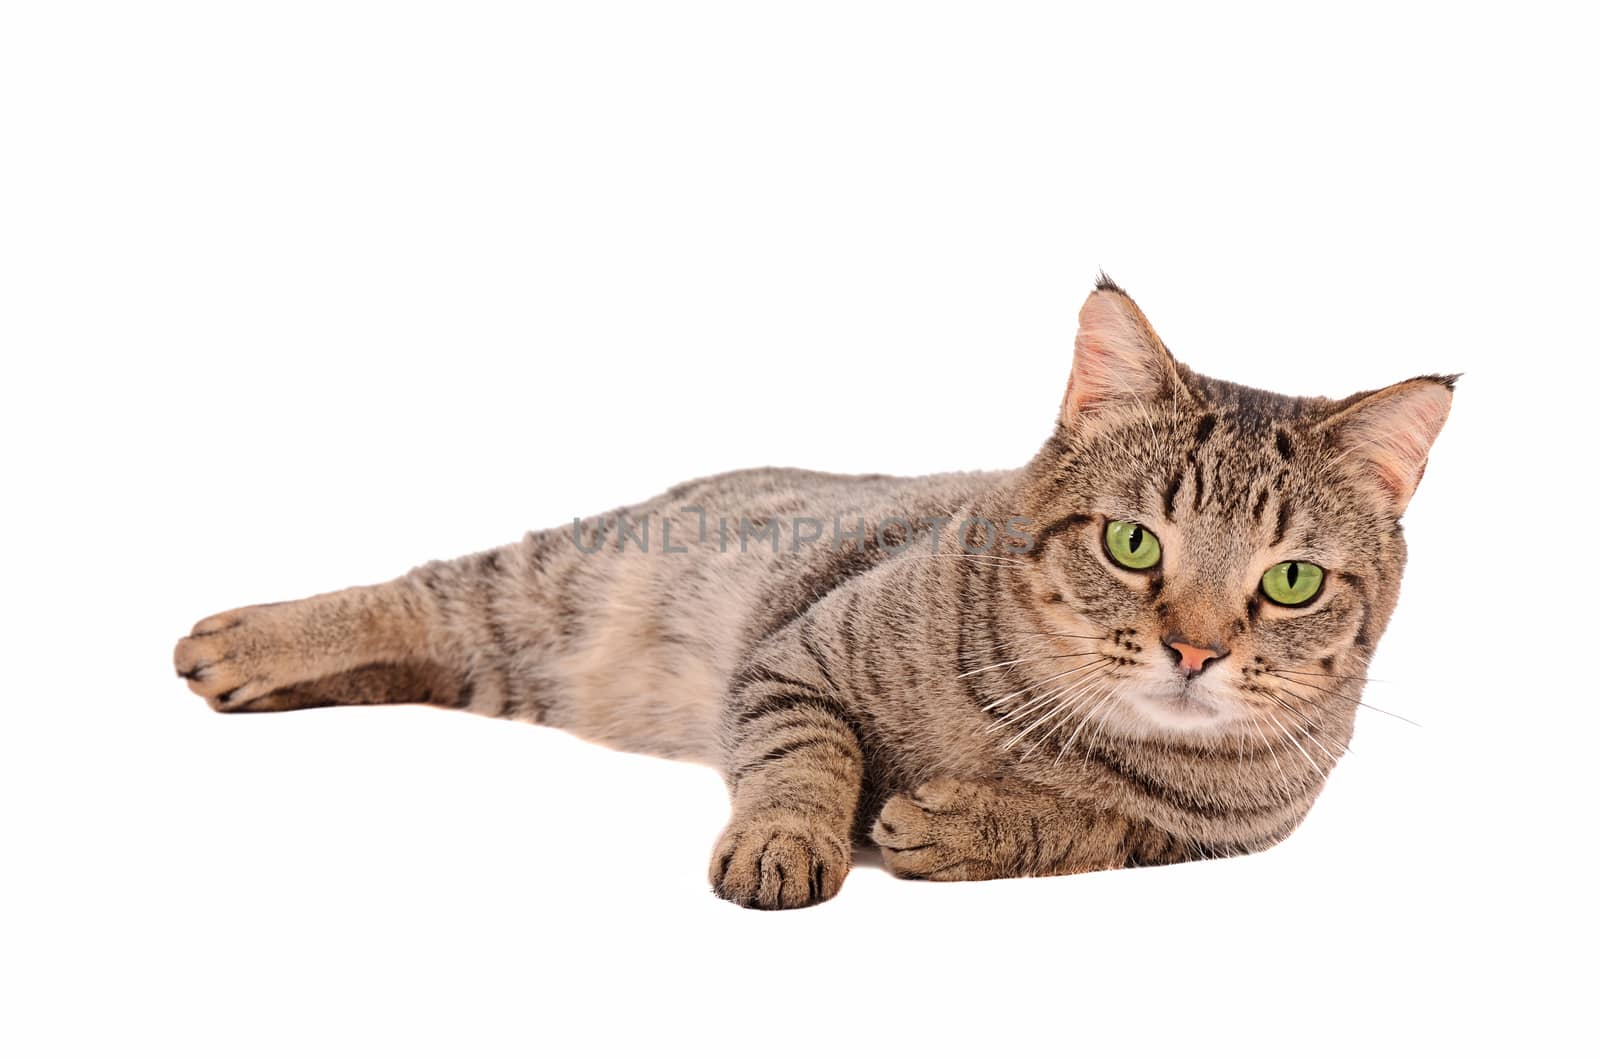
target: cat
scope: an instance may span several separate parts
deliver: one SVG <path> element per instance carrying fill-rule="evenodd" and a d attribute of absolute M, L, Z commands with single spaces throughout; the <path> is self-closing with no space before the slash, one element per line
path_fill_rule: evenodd
<path fill-rule="evenodd" d="M 1425 376 L 1339 400 L 1288 397 L 1204 377 L 1175 360 L 1133 300 L 1103 274 L 1081 309 L 1069 381 L 1052 434 L 1021 469 L 908 478 L 758 468 L 687 482 L 654 499 L 454 561 L 429 563 L 392 582 L 222 613 L 200 621 L 174 652 L 178 674 L 218 712 L 266 712 L 336 704 L 425 703 L 550 725 L 617 748 L 712 764 L 728 781 L 733 812 L 709 862 L 713 892 L 742 906 L 796 908 L 834 897 L 850 869 L 853 841 L 871 840 L 894 875 L 935 881 L 1049 875 L 1242 854 L 1279 842 L 1302 820 L 1349 741 L 1368 662 L 1395 606 L 1406 551 L 1399 523 L 1451 405 L 1456 376 Z"/>

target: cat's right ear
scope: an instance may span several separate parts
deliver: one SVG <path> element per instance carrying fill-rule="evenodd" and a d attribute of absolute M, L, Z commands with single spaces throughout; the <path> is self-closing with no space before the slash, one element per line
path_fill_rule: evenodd
<path fill-rule="evenodd" d="M 1081 430 L 1114 409 L 1166 400 L 1183 387 L 1173 358 L 1136 303 L 1103 273 L 1080 311 L 1072 371 L 1059 417 L 1062 429 Z"/>

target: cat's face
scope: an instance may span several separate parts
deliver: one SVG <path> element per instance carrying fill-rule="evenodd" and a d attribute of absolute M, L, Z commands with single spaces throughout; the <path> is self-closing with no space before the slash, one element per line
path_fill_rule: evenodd
<path fill-rule="evenodd" d="M 1398 522 L 1449 407 L 1451 379 L 1429 377 L 1341 401 L 1289 398 L 1207 379 L 1176 363 L 1126 294 L 1107 284 L 1085 306 L 1072 378 L 1058 431 L 1030 468 L 1027 502 L 1040 525 L 1051 526 L 1030 557 L 1037 623 L 1053 640 L 1078 703 L 1098 703 L 1096 725 L 1147 738 L 1185 734 L 1203 739 L 1251 732 L 1276 738 L 1354 711 L 1354 692 L 1394 604 L 1406 552 Z"/>

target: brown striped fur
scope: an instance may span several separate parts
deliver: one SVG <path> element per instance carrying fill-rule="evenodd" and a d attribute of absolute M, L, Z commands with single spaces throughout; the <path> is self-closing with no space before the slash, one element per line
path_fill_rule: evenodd
<path fill-rule="evenodd" d="M 1202 377 L 1173 360 L 1133 301 L 1104 278 L 1083 308 L 1072 376 L 1056 428 L 1032 462 L 1016 471 L 895 478 L 760 468 L 690 482 L 620 513 L 649 526 L 650 550 L 600 537 L 609 517 L 536 533 L 494 551 L 425 565 L 390 583 L 222 613 L 202 621 L 176 647 L 176 669 L 216 710 L 256 712 L 345 703 L 424 702 L 556 726 L 610 746 L 710 763 L 729 780 L 733 816 L 711 859 L 711 884 L 723 898 L 764 909 L 800 906 L 832 897 L 848 872 L 852 840 L 872 839 L 895 874 L 936 880 L 1053 874 L 1226 855 L 1260 849 L 1286 836 L 1304 816 L 1349 740 L 1367 663 L 1394 606 L 1406 550 L 1398 523 L 1450 403 L 1451 377 L 1426 377 L 1338 401 L 1280 396 Z M 863 518 L 868 537 L 836 545 L 830 524 L 814 544 L 718 548 L 718 518 L 761 525 L 838 515 L 847 531 Z M 1264 601 L 1256 586 L 1268 565 L 1297 557 L 1327 568 L 1322 593 L 1304 608 Z M 1108 560 L 1102 542 L 1106 519 L 1136 520 L 1160 538 L 1163 561 L 1150 572 L 1127 572 Z M 953 529 L 969 516 L 1028 519 L 1032 548 L 965 554 Z M 1226 653 L 1193 680 L 1180 675 L 1165 644 L 1177 638 Z M 949 515 L 937 553 L 926 519 Z M 701 510 L 713 534 L 700 540 Z"/>

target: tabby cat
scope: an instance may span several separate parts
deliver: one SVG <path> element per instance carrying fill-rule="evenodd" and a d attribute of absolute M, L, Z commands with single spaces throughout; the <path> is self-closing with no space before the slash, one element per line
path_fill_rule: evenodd
<path fill-rule="evenodd" d="M 1285 837 L 1306 813 L 1349 741 L 1368 662 L 1395 604 L 1406 551 L 1399 522 L 1450 407 L 1454 376 L 1426 376 L 1340 400 L 1286 397 L 1208 378 L 1177 362 L 1128 295 L 1103 275 L 1080 312 L 1074 362 L 1054 433 L 1020 470 L 897 478 L 760 468 L 688 482 L 654 499 L 458 560 L 429 563 L 392 582 L 226 612 L 203 620 L 175 648 L 178 674 L 218 712 L 264 712 L 336 704 L 425 703 L 550 725 L 619 748 L 711 763 L 731 788 L 732 817 L 709 861 L 714 893 L 742 905 L 771 909 L 806 906 L 835 896 L 851 865 L 853 840 L 871 839 L 894 875 L 939 881 L 1058 874 L 1231 855 L 1261 849 Z"/>

